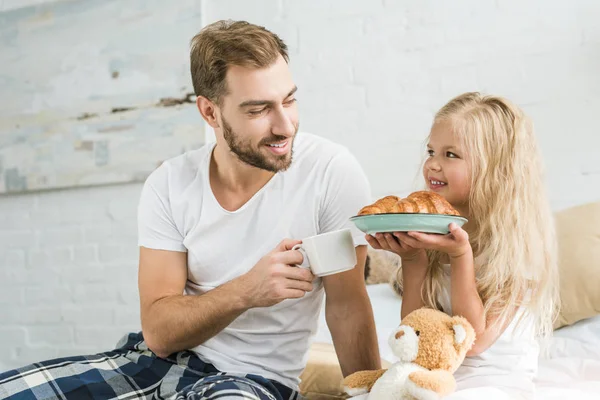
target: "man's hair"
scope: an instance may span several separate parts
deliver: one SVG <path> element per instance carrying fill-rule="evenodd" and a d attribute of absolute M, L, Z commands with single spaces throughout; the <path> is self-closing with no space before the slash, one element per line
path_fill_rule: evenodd
<path fill-rule="evenodd" d="M 288 62 L 287 45 L 275 34 L 262 27 L 243 21 L 220 20 L 205 27 L 191 40 L 190 61 L 191 73 L 193 85 L 196 96 L 204 96 L 219 105 L 223 96 L 227 94 L 226 79 L 227 68 L 232 65 L 255 68 L 263 68 L 273 64 L 280 55 Z"/>

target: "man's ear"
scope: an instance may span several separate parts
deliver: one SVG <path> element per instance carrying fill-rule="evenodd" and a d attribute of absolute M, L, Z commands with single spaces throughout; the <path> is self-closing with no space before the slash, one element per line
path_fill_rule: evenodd
<path fill-rule="evenodd" d="M 463 317 L 456 316 L 448 323 L 454 334 L 453 340 L 455 348 L 459 351 L 461 349 L 466 349 L 466 351 L 470 350 L 475 340 L 475 332 L 470 323 Z"/>
<path fill-rule="evenodd" d="M 212 101 L 207 98 L 203 96 L 197 96 L 196 101 L 197 107 L 204 120 L 213 128 L 219 128 L 219 125 L 217 117 L 217 107 Z"/>

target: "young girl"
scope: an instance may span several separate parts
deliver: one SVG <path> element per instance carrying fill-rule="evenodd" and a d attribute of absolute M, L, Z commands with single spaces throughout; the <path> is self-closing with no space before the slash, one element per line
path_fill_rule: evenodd
<path fill-rule="evenodd" d="M 547 338 L 552 332 L 552 325 L 557 305 L 557 265 L 553 219 L 542 182 L 542 168 L 531 124 L 521 110 L 504 98 L 466 93 L 451 100 L 436 114 L 428 140 L 428 159 L 424 162 L 423 175 L 428 188 L 446 198 L 468 221 L 462 228 L 450 223 L 448 236 L 413 232 L 380 233 L 366 237 L 372 247 L 390 251 L 401 256 L 402 265 L 397 277 L 397 286 L 403 294 L 401 317 L 422 306 L 440 309 L 451 315 L 461 315 L 469 320 L 477 334 L 476 343 L 455 375 L 459 390 L 486 387 L 488 391 L 472 393 L 477 397 L 501 391 L 512 397 L 532 398 L 539 351 L 536 338 Z"/>

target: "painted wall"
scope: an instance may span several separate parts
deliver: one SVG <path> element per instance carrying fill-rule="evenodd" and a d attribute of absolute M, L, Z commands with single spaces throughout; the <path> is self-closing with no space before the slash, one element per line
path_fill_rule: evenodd
<path fill-rule="evenodd" d="M 141 181 L 163 160 L 200 146 L 204 140 L 201 119 L 197 112 L 189 73 L 188 40 L 201 28 L 200 4 L 193 0 L 180 1 L 176 7 L 158 0 L 88 1 L 50 3 L 6 11 L 0 14 L 0 87 L 0 171 L 0 193 Z"/>

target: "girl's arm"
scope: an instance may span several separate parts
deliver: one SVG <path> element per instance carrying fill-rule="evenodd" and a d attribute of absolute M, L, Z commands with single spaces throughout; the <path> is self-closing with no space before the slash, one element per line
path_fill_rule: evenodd
<path fill-rule="evenodd" d="M 492 345 L 507 327 L 515 316 L 518 307 L 513 307 L 504 325 L 500 326 L 496 324 L 498 316 L 485 316 L 483 304 L 481 299 L 477 291 L 475 277 L 472 250 L 463 255 L 456 257 L 451 257 L 450 261 L 451 265 L 451 291 L 452 313 L 455 315 L 461 315 L 467 319 L 473 327 L 476 333 L 476 341 L 466 356 L 472 356 L 480 354 Z"/>
<path fill-rule="evenodd" d="M 492 318 L 488 317 L 485 330 L 482 332 L 477 334 L 476 340 L 471 349 L 466 355 L 469 356 L 475 356 L 483 352 L 489 348 L 498 338 L 503 332 L 510 323 L 516 313 L 517 309 L 516 306 L 503 326 L 496 326 L 495 323 L 498 317 Z"/>
<path fill-rule="evenodd" d="M 457 256 L 450 256 L 451 272 L 451 294 L 452 314 L 462 316 L 468 320 L 474 328 L 476 335 L 476 340 L 472 348 L 466 355 L 470 356 L 478 354 L 489 347 L 497 337 L 487 332 L 486 326 L 488 325 L 485 316 L 483 303 L 478 293 L 475 278 L 473 254 L 470 248 L 465 253 Z"/>

